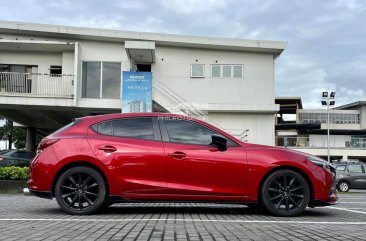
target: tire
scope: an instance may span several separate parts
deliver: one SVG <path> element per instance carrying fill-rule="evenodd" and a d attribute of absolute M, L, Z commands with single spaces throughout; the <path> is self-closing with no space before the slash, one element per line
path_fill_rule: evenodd
<path fill-rule="evenodd" d="M 341 181 L 339 182 L 337 187 L 338 191 L 343 192 L 348 192 L 350 188 L 350 186 L 348 182 L 346 181 Z"/>
<path fill-rule="evenodd" d="M 59 178 L 56 184 L 55 191 L 55 195 L 57 202 L 61 208 L 61 209 L 70 214 L 75 215 L 85 215 L 94 213 L 99 210 L 105 201 L 107 195 L 105 182 L 101 174 L 94 169 L 84 166 L 80 166 L 78 167 L 74 167 L 64 172 Z"/>
<path fill-rule="evenodd" d="M 301 214 L 305 209 L 308 205 L 310 198 L 310 191 L 309 186 L 307 182 L 303 176 L 297 172 L 286 169 L 282 169 L 284 170 L 279 170 L 272 173 L 265 179 L 261 188 L 260 195 L 260 199 L 267 211 L 276 216 L 281 216 L 286 217 L 297 216 Z"/>

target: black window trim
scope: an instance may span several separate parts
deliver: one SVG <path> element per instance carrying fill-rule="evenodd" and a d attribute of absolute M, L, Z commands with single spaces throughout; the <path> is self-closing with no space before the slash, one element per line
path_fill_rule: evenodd
<path fill-rule="evenodd" d="M 161 134 L 159 129 L 157 117 L 151 116 L 141 116 L 136 117 L 126 117 L 109 119 L 94 123 L 88 127 L 93 131 L 93 132 L 99 135 L 106 136 L 108 136 L 118 138 L 124 138 L 141 140 L 150 141 L 162 141 L 162 139 Z M 141 119 L 142 118 L 148 118 L 152 119 L 153 127 L 153 131 L 154 139 L 146 139 L 133 137 L 121 136 L 116 136 L 114 135 L 113 122 L 114 120 L 129 119 L 137 119 L 137 118 Z M 97 126 L 102 123 L 108 122 L 109 121 L 111 122 L 112 134 L 112 135 L 103 134 L 98 132 L 94 126 Z"/>
<path fill-rule="evenodd" d="M 170 140 L 165 122 L 167 120 L 163 119 L 160 119 L 158 120 L 161 132 L 163 142 L 167 142 L 177 144 L 187 145 L 204 146 L 206 147 L 210 145 L 197 144 L 189 143 L 176 142 L 170 141 Z M 181 119 L 178 120 L 185 121 L 200 125 L 201 126 L 208 129 L 213 132 L 224 137 L 229 140 L 233 143 L 236 145 L 234 146 L 228 146 L 228 148 L 236 148 L 242 146 L 227 136 L 207 126 L 193 120 Z M 166 118 L 170 118 L 169 116 Z"/>

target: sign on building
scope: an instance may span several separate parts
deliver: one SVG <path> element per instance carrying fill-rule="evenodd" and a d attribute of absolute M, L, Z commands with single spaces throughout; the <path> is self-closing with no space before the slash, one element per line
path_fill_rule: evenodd
<path fill-rule="evenodd" d="M 152 112 L 152 72 L 141 72 L 123 71 L 122 76 L 123 81 L 122 86 L 122 113 L 148 112 Z"/>

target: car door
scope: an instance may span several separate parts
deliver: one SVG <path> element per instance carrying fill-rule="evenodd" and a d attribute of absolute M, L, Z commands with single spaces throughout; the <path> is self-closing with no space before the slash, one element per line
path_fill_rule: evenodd
<path fill-rule="evenodd" d="M 212 135 L 221 135 L 213 130 L 196 122 L 188 120 L 181 120 L 172 118 L 159 121 L 163 136 L 165 153 L 167 160 L 167 180 L 169 193 L 173 195 L 178 195 L 182 199 L 200 199 L 225 199 L 225 196 L 232 196 L 241 197 L 245 194 L 246 174 L 246 151 L 240 146 L 228 138 L 228 149 L 225 151 L 220 151 L 216 148 L 210 145 Z"/>
<path fill-rule="evenodd" d="M 108 167 L 119 187 L 120 192 L 125 198 L 132 199 L 144 199 L 149 195 L 164 194 L 167 188 L 165 166 L 165 159 L 162 141 L 158 125 L 156 118 L 146 117 L 140 117 L 138 118 L 126 118 L 111 120 L 93 125 L 88 135 L 88 140 L 97 158 L 105 163 Z"/>
<path fill-rule="evenodd" d="M 366 188 L 366 184 L 365 171 L 363 165 L 359 164 L 350 164 L 349 166 L 348 164 L 348 169 L 347 178 L 350 182 L 351 188 Z"/>

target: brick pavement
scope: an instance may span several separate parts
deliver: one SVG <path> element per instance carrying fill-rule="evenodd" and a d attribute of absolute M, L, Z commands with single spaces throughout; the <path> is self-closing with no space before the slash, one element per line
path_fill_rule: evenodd
<path fill-rule="evenodd" d="M 19 195 L 0 195 L 0 240 L 153 240 L 304 240 L 366 240 L 366 192 L 360 192 L 354 194 L 340 195 L 340 204 L 330 208 L 318 208 L 314 209 L 308 208 L 302 216 L 293 218 L 283 218 L 270 216 L 264 213 L 259 213 L 250 209 L 243 205 L 235 205 L 196 203 L 139 203 L 115 204 L 100 214 L 87 216 L 71 216 L 62 212 L 55 201 Z"/>

